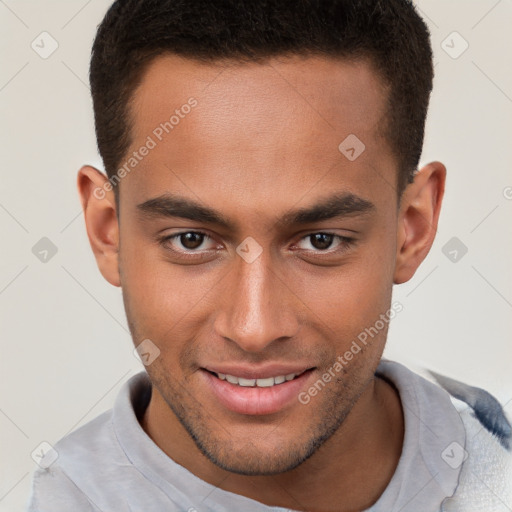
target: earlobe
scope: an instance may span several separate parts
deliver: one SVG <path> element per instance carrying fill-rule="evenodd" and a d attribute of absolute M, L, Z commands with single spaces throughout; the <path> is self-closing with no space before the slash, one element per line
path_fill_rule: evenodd
<path fill-rule="evenodd" d="M 431 162 L 423 167 L 416 175 L 413 183 L 407 186 L 403 194 L 398 219 L 396 262 L 395 266 L 394 283 L 399 284 L 407 281 L 412 278 L 417 269 L 429 252 L 435 237 L 444 191 L 446 176 L 446 168 L 441 162 Z"/>
<path fill-rule="evenodd" d="M 106 175 L 95 168 L 87 165 L 78 170 L 77 185 L 84 216 L 88 238 L 100 271 L 104 278 L 114 286 L 121 286 L 118 263 L 119 243 L 119 230 L 114 193 Z"/>

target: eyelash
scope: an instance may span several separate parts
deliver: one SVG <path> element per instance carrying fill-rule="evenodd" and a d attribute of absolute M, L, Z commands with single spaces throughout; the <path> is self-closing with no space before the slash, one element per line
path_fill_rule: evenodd
<path fill-rule="evenodd" d="M 183 235 L 193 233 L 193 234 L 202 235 L 205 239 L 212 238 L 205 232 L 193 230 L 195 231 L 184 231 L 171 235 L 160 237 L 159 242 L 165 249 L 177 254 L 181 257 L 193 259 L 199 259 L 204 257 L 205 252 L 208 253 L 215 251 L 215 249 L 211 249 L 200 251 L 190 249 L 182 251 L 170 248 L 167 243 L 172 240 L 177 239 Z M 316 234 L 322 234 L 334 237 L 334 238 L 339 240 L 338 249 L 312 250 L 304 250 L 307 252 L 311 252 L 321 254 L 333 254 L 345 251 L 350 248 L 355 244 L 356 240 L 352 238 L 325 231 L 315 231 L 317 232 L 312 232 L 299 239 L 301 241 Z"/>

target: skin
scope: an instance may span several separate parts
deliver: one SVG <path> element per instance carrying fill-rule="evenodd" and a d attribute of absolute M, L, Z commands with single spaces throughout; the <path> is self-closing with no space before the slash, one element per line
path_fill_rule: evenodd
<path fill-rule="evenodd" d="M 202 367 L 223 363 L 256 365 L 268 362 L 292 362 L 314 368 L 304 389 L 319 379 L 367 326 L 372 326 L 391 306 L 392 285 L 410 280 L 434 241 L 444 189 L 446 169 L 439 161 L 425 165 L 397 201 L 397 161 L 382 133 L 387 89 L 367 61 L 349 62 L 317 57 L 272 58 L 262 64 L 198 63 L 169 54 L 153 60 L 133 98 L 133 138 L 130 153 L 144 144 L 148 135 L 192 96 L 199 104 L 120 182 L 120 208 L 117 212 L 113 190 L 102 195 L 93 193 L 106 184 L 105 174 L 87 165 L 78 172 L 78 185 L 89 239 L 102 275 L 112 285 L 122 287 L 127 317 L 135 346 L 148 337 L 161 353 L 146 369 L 153 384 L 152 398 L 140 424 L 157 445 L 174 460 L 210 484 L 266 503 L 296 510 L 357 511 L 376 503 L 396 469 L 403 443 L 403 414 L 398 394 L 392 385 L 374 375 L 385 345 L 387 329 L 383 329 L 305 406 L 297 400 L 276 413 L 256 416 L 230 412 L 214 398 L 205 383 Z M 335 192 L 353 194 L 373 204 L 371 211 L 291 226 L 279 221 L 286 212 L 318 203 Z M 229 229 L 213 223 L 176 217 L 143 216 L 137 205 L 168 192 L 215 210 L 234 225 Z M 365 143 L 365 152 L 351 162 L 337 148 L 349 133 Z M 263 250 L 251 264 L 240 257 L 235 249 L 250 235 Z M 178 237 L 161 244 L 158 237 L 198 230 L 209 235 L 194 248 Z M 326 248 L 315 244 L 309 235 L 325 232 L 354 239 L 351 243 L 333 236 Z"/>

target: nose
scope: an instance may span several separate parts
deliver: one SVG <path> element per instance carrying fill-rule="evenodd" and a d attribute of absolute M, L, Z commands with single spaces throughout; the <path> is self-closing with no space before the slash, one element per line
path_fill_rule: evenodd
<path fill-rule="evenodd" d="M 274 341 L 293 337 L 297 333 L 299 324 L 293 308 L 297 299 L 286 283 L 284 277 L 279 275 L 277 269 L 273 268 L 268 253 L 264 250 L 255 260 L 249 263 L 238 256 L 233 271 L 229 273 L 220 303 L 221 305 L 215 320 L 215 328 L 217 334 L 236 343 L 244 350 L 248 352 L 261 352 Z"/>

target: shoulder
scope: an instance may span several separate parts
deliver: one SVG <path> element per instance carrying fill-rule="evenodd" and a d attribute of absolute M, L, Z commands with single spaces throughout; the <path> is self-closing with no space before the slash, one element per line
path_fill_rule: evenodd
<path fill-rule="evenodd" d="M 502 404 L 487 391 L 423 369 L 412 370 L 397 362 L 383 359 L 377 372 L 394 383 L 400 393 L 406 419 L 418 417 L 420 428 L 426 426 L 425 432 L 432 435 L 419 436 L 418 445 L 432 475 L 441 475 L 444 482 L 453 481 L 453 487 L 444 486 L 445 494 L 441 511 L 446 512 L 510 512 L 512 508 L 512 429 Z"/>
<path fill-rule="evenodd" d="M 471 417 L 477 419 L 481 428 L 483 428 L 497 439 L 503 448 L 510 451 L 512 443 L 512 427 L 506 415 L 503 407 L 495 397 L 485 390 L 456 380 L 440 374 L 430 371 L 438 383 L 442 387 L 454 398 L 465 404 L 471 408 Z"/>
<path fill-rule="evenodd" d="M 39 461 L 39 467 L 33 472 L 32 487 L 27 512 L 89 512 L 103 510 L 116 510 L 120 512 L 124 510 L 115 495 L 107 491 L 109 486 L 125 490 L 137 480 L 138 474 L 127 457 L 124 448 L 119 439 L 119 429 L 134 428 L 137 421 L 133 406 L 138 400 L 145 399 L 144 394 L 147 390 L 148 382 L 146 375 L 142 372 L 131 377 L 120 390 L 113 408 L 106 411 L 84 425 L 59 440 Z"/>
<path fill-rule="evenodd" d="M 76 484 L 74 477 L 75 473 L 91 472 L 96 465 L 96 469 L 101 459 L 100 453 L 106 449 L 111 411 L 110 409 L 82 427 L 64 437 L 48 450 L 39 462 L 39 467 L 33 472 L 31 492 L 27 512 L 68 512 L 72 507 L 77 512 L 90 512 L 98 510 L 90 499 Z"/>
<path fill-rule="evenodd" d="M 76 512 L 97 512 L 98 510 L 67 476 L 59 465 L 46 468 L 39 468 L 34 471 L 32 478 L 31 491 L 26 510 L 28 512 L 67 512 L 72 509 Z"/>
<path fill-rule="evenodd" d="M 466 443 L 464 447 L 464 461 L 458 487 L 453 497 L 446 501 L 443 511 L 450 512 L 466 511 L 479 512 L 509 512 L 512 508 L 512 452 L 504 447 L 499 437 L 495 434 L 481 422 L 473 408 L 454 400 L 454 405 L 458 410 L 466 430 Z"/>
<path fill-rule="evenodd" d="M 452 512 L 470 510 L 476 512 L 506 512 L 512 510 L 512 429 L 503 407 L 497 399 L 487 391 L 430 371 L 441 386 L 449 392 L 454 406 L 458 412 L 465 428 L 466 438 L 463 454 L 463 461 L 459 484 L 453 497 L 444 502 L 443 511 Z"/>
<path fill-rule="evenodd" d="M 376 373 L 388 378 L 400 391 L 404 392 L 413 390 L 416 397 L 427 398 L 429 406 L 434 408 L 429 412 L 434 415 L 436 411 L 436 402 L 446 402 L 446 396 L 451 400 L 451 408 L 455 408 L 464 422 L 465 428 L 476 421 L 480 429 L 485 429 L 498 443 L 506 451 L 512 451 L 512 427 L 502 404 L 490 393 L 485 390 L 423 368 L 418 371 L 414 371 L 395 361 L 391 361 L 383 358 Z M 466 411 L 464 415 L 460 413 Z"/>

